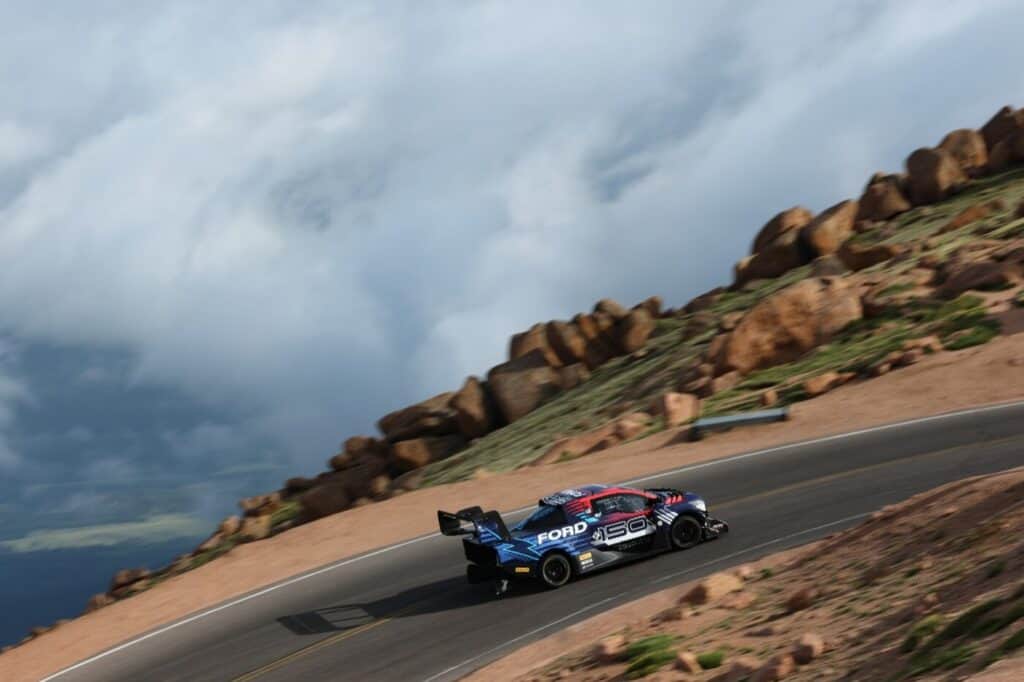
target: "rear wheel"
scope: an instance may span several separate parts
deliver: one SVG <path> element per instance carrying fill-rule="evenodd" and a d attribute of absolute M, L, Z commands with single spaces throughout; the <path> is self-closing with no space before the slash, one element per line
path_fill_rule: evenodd
<path fill-rule="evenodd" d="M 703 535 L 703 529 L 699 521 L 694 517 L 687 515 L 681 515 L 674 520 L 670 528 L 670 536 L 673 547 L 677 549 L 688 549 L 693 547 L 701 542 Z"/>
<path fill-rule="evenodd" d="M 540 564 L 538 573 L 543 584 L 547 587 L 552 589 L 560 587 L 568 583 L 572 576 L 572 569 L 569 560 L 565 555 L 558 553 L 553 553 L 544 557 Z"/>

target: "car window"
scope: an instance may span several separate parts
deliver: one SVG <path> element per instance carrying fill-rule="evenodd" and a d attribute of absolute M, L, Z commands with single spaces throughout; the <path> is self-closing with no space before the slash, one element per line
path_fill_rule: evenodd
<path fill-rule="evenodd" d="M 633 513 L 647 509 L 647 498 L 641 495 L 627 494 L 617 494 L 595 499 L 592 503 L 592 507 L 595 513 L 602 515 L 613 513 Z"/>
<path fill-rule="evenodd" d="M 561 507 L 545 505 L 541 506 L 520 525 L 520 528 L 524 530 L 535 530 L 564 525 L 566 522 L 566 516 Z"/>

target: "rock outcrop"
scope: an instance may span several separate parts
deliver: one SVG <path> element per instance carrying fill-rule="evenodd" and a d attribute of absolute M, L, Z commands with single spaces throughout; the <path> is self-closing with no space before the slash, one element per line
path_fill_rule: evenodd
<path fill-rule="evenodd" d="M 857 220 L 883 221 L 907 211 L 912 207 L 905 194 L 904 187 L 907 178 L 897 175 L 876 173 L 869 181 L 858 203 L 858 209 Z"/>
<path fill-rule="evenodd" d="M 468 377 L 461 388 L 451 399 L 450 406 L 455 412 L 455 417 L 459 432 L 467 439 L 479 438 L 499 427 L 500 421 L 497 408 L 485 383 L 474 377 Z"/>
<path fill-rule="evenodd" d="M 741 321 L 720 346 L 721 350 L 711 357 L 719 376 L 734 371 L 745 373 L 757 368 L 790 361 L 825 342 L 846 325 L 864 315 L 857 290 L 840 279 L 828 278 L 803 280 L 769 297 L 754 307 Z"/>
<path fill-rule="evenodd" d="M 790 233 L 798 231 L 810 222 L 814 217 L 812 212 L 802 206 L 797 206 L 782 211 L 769 220 L 759 231 L 756 236 L 751 249 L 752 255 L 762 252 L 784 235 Z"/>
<path fill-rule="evenodd" d="M 922 148 L 913 152 L 906 160 L 910 198 L 913 204 L 919 205 L 936 203 L 956 192 L 968 179 L 954 157 L 948 152 L 941 149 Z"/>
<path fill-rule="evenodd" d="M 387 440 L 392 442 L 424 436 L 436 436 L 452 434 L 458 432 L 457 412 L 449 405 L 455 394 L 446 392 L 411 406 L 387 414 L 378 421 L 378 427 Z"/>
<path fill-rule="evenodd" d="M 800 230 L 800 240 L 814 256 L 827 256 L 835 253 L 843 242 L 847 240 L 854 232 L 854 223 L 858 213 L 858 202 L 846 200 L 827 209 Z"/>
<path fill-rule="evenodd" d="M 951 132 L 944 137 L 937 148 L 950 154 L 965 174 L 970 175 L 980 174 L 988 164 L 988 152 L 985 140 L 982 134 L 975 130 L 969 129 L 959 129 Z"/>
<path fill-rule="evenodd" d="M 512 423 L 530 413 L 546 400 L 554 396 L 561 390 L 559 377 L 546 360 L 542 350 L 536 349 L 524 355 L 492 368 L 488 374 L 488 383 L 505 422 Z"/>

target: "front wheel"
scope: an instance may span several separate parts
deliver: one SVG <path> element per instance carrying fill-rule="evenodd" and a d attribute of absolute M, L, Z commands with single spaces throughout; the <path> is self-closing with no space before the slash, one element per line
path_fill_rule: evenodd
<path fill-rule="evenodd" d="M 546 556 L 541 562 L 539 568 L 539 576 L 543 584 L 550 589 L 554 589 L 562 586 L 569 582 L 572 576 L 572 569 L 568 558 L 564 554 L 554 553 Z"/>
<path fill-rule="evenodd" d="M 703 535 L 703 529 L 699 521 L 692 516 L 686 515 L 681 515 L 674 520 L 670 528 L 670 536 L 673 547 L 677 549 L 688 549 L 693 547 L 701 542 Z"/>

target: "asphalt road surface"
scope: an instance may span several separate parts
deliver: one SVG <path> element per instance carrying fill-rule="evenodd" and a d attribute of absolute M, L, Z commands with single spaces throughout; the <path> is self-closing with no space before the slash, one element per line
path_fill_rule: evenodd
<path fill-rule="evenodd" d="M 719 540 L 590 576 L 555 591 L 518 589 L 501 601 L 493 598 L 488 586 L 470 586 L 465 581 L 460 540 L 433 535 L 341 562 L 155 631 L 53 676 L 61 682 L 127 680 L 258 680 L 265 682 L 311 680 L 454 680 L 518 647 L 613 606 L 654 591 L 817 538 L 854 524 L 879 507 L 953 480 L 1024 465 L 1024 407 L 1023 403 L 926 419 L 742 455 L 634 481 L 637 486 L 671 486 L 699 492 L 709 501 L 709 511 L 729 522 L 733 531 Z M 566 487 L 593 481 L 565 481 Z M 505 515 L 514 522 L 523 514 Z"/>

